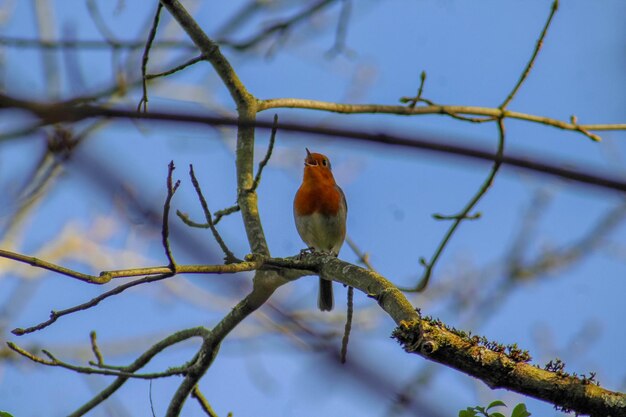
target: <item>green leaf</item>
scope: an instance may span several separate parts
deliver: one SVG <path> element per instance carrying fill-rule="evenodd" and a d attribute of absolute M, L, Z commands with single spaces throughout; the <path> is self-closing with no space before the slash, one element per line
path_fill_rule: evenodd
<path fill-rule="evenodd" d="M 498 412 L 494 412 L 494 413 L 489 414 L 489 417 L 507 417 L 502 413 Z"/>
<path fill-rule="evenodd" d="M 9 413 L 4 411 L 0 411 L 0 417 L 12 417 L 14 416 Z"/>
<path fill-rule="evenodd" d="M 474 409 L 469 407 L 465 410 L 463 410 L 459 411 L 459 417 L 476 417 L 476 413 Z"/>
<path fill-rule="evenodd" d="M 502 406 L 506 407 L 506 405 L 503 401 L 497 400 L 495 400 L 488 405 L 486 409 L 488 410 L 494 407 Z"/>
<path fill-rule="evenodd" d="M 531 416 L 531 413 L 527 411 L 526 406 L 524 403 L 520 403 L 515 406 L 515 407 L 512 412 L 511 417 L 526 417 Z"/>

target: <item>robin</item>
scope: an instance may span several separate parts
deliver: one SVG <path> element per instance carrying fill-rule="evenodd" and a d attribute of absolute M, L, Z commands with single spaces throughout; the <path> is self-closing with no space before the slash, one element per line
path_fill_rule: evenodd
<path fill-rule="evenodd" d="M 307 155 L 304 162 L 304 170 L 303 181 L 295 196 L 294 203 L 294 218 L 299 235 L 308 246 L 313 251 L 337 256 L 344 241 L 346 232 L 347 205 L 344 193 L 334 180 L 329 159 L 324 155 L 317 153 L 312 153 L 306 148 Z M 320 283 L 318 301 L 318 306 L 321 311 L 329 311 L 333 309 L 333 294 L 332 281 L 320 277 Z"/>

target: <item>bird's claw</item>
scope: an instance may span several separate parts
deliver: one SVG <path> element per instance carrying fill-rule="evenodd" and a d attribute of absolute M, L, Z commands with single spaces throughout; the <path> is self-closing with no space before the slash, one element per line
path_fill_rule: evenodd
<path fill-rule="evenodd" d="M 307 247 L 309 248 L 302 249 L 299 254 L 298 257 L 299 260 L 303 260 L 302 259 L 306 254 L 310 254 L 315 253 L 315 249 L 312 247 Z"/>

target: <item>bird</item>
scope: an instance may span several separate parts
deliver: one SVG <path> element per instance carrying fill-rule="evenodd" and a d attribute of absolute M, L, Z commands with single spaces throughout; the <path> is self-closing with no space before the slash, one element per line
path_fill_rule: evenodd
<path fill-rule="evenodd" d="M 296 193 L 293 205 L 294 218 L 297 230 L 301 238 L 313 252 L 337 256 L 345 239 L 346 231 L 347 207 L 345 196 L 342 190 L 336 183 L 332 173 L 330 161 L 325 155 L 318 153 L 312 153 L 305 147 L 307 153 L 304 162 L 303 181 Z M 320 276 L 319 285 L 318 306 L 321 311 L 331 311 L 334 305 L 332 282 Z"/>

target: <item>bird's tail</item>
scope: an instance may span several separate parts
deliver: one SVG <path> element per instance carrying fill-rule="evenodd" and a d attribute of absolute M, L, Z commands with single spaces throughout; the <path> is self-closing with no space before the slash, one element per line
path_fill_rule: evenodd
<path fill-rule="evenodd" d="M 318 306 L 321 311 L 332 311 L 334 304 L 332 281 L 327 280 L 320 277 L 319 291 L 318 302 Z"/>

